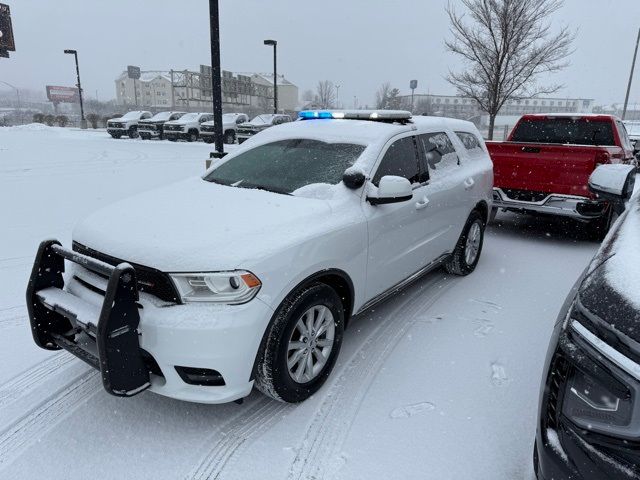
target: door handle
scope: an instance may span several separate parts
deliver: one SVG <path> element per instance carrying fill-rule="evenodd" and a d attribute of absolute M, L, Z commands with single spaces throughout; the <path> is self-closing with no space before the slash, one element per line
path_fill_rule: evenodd
<path fill-rule="evenodd" d="M 469 178 L 465 180 L 464 183 L 465 190 L 470 190 L 475 184 L 475 180 L 474 182 L 473 178 Z"/>
<path fill-rule="evenodd" d="M 429 203 L 429 199 L 425 196 L 424 196 L 421 201 L 420 201 L 415 204 L 415 207 L 418 211 L 427 207 Z"/>

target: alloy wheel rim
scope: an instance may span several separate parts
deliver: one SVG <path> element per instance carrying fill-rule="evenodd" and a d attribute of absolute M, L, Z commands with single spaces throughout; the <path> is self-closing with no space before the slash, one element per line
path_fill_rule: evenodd
<path fill-rule="evenodd" d="M 473 265 L 477 258 L 479 251 L 480 247 L 481 235 L 481 229 L 479 224 L 475 221 L 470 228 L 467 236 L 465 248 L 465 260 L 468 265 Z"/>
<path fill-rule="evenodd" d="M 290 377 L 297 383 L 308 383 L 317 377 L 322 371 L 326 365 L 332 352 L 335 338 L 335 323 L 333 315 L 329 308 L 323 305 L 316 305 L 304 312 L 297 321 L 290 337 L 287 349 L 287 366 Z"/>

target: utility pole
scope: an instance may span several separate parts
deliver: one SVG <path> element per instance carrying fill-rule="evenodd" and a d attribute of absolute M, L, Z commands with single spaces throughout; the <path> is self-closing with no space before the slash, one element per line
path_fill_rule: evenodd
<path fill-rule="evenodd" d="M 277 40 L 264 40 L 264 45 L 268 45 L 273 46 L 273 61 L 274 65 L 273 69 L 274 83 L 274 114 L 278 114 L 278 97 L 277 74 Z"/>
<path fill-rule="evenodd" d="M 341 85 L 336 84 L 336 108 L 340 108 L 339 99 L 339 90 L 341 86 Z"/>
<path fill-rule="evenodd" d="M 634 53 L 632 63 L 625 99 L 622 117 L 623 121 L 625 119 L 628 103 L 632 82 L 634 73 L 635 65 L 636 60 L 638 51 L 638 47 L 640 43 L 640 28 L 639 30 Z"/>
<path fill-rule="evenodd" d="M 223 137 L 222 112 L 222 93 L 221 76 L 220 53 L 219 16 L 219 11 L 218 0 L 209 0 L 210 27 L 211 49 L 212 83 L 212 97 L 214 121 L 214 128 L 215 146 L 217 154 L 223 154 L 224 150 Z"/>
<path fill-rule="evenodd" d="M 70 54 L 74 55 L 75 59 L 77 78 L 77 85 L 79 96 L 79 100 L 81 115 L 81 129 L 87 129 L 87 122 L 84 115 L 83 102 L 83 97 L 81 83 L 80 78 L 78 58 L 77 50 L 66 49 L 64 52 L 66 54 Z"/>

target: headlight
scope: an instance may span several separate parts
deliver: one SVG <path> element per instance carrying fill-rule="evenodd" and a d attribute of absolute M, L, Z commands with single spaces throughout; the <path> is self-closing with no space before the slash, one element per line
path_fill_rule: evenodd
<path fill-rule="evenodd" d="M 209 302 L 235 305 L 246 303 L 255 297 L 261 286 L 260 280 L 250 272 L 238 270 L 227 272 L 171 274 L 172 279 L 177 288 L 183 302 Z"/>

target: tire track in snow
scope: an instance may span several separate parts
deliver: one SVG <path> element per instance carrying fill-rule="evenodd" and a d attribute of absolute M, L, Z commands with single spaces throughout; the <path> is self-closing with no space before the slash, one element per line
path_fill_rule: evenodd
<path fill-rule="evenodd" d="M 345 462 L 340 453 L 345 440 L 377 373 L 396 346 L 406 335 L 410 328 L 420 320 L 416 314 L 434 303 L 454 282 L 452 277 L 435 277 L 421 287 L 434 291 L 426 293 L 426 298 L 419 292 L 393 312 L 386 321 L 370 335 L 333 384 L 309 425 L 287 475 L 289 480 L 317 480 L 333 476 Z"/>
<path fill-rule="evenodd" d="M 220 439 L 210 448 L 201 461 L 185 478 L 185 480 L 209 480 L 221 478 L 227 466 L 241 450 L 278 422 L 287 411 L 296 407 L 291 405 L 276 401 L 263 396 L 257 399 L 249 407 L 226 425 L 218 433 Z"/>
<path fill-rule="evenodd" d="M 98 373 L 92 370 L 84 375 L 78 380 L 55 394 L 0 433 L 0 470 L 12 462 L 28 447 L 68 416 L 88 399 L 99 391 L 101 381 Z"/>
<path fill-rule="evenodd" d="M 29 326 L 29 321 L 26 312 L 26 306 L 16 306 L 14 307 L 10 307 L 0 310 L 0 329 L 5 328 L 18 326 L 22 325 Z"/>
<path fill-rule="evenodd" d="M 69 363 L 76 358 L 67 352 L 61 352 L 51 356 L 30 369 L 14 377 L 0 386 L 0 409 L 22 397 L 39 385 L 44 379 Z"/>

